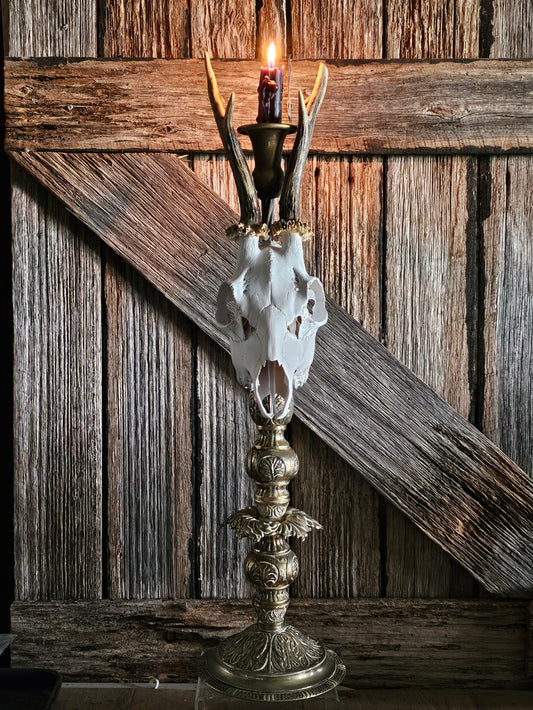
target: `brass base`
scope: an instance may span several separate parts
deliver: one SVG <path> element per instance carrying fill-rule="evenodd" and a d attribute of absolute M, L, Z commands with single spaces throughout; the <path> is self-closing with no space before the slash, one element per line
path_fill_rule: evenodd
<path fill-rule="evenodd" d="M 345 667 L 336 653 L 289 625 L 277 630 L 267 631 L 254 624 L 243 631 L 230 637 L 214 648 L 206 649 L 200 659 L 199 674 L 203 681 L 214 689 L 238 698 L 261 701 L 285 701 L 300 700 L 317 696 L 335 688 L 344 679 Z"/>

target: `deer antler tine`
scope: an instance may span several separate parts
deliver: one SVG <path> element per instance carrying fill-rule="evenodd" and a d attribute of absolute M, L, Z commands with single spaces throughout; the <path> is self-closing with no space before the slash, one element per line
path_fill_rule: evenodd
<path fill-rule="evenodd" d="M 241 214 L 240 221 L 244 224 L 259 223 L 261 219 L 261 210 L 252 175 L 233 127 L 232 122 L 235 96 L 232 92 L 226 108 L 221 97 L 209 56 L 206 52 L 205 61 L 209 98 L 220 136 L 231 166 L 238 194 Z"/>
<path fill-rule="evenodd" d="M 280 218 L 286 220 L 299 220 L 301 185 L 304 169 L 310 145 L 315 122 L 326 91 L 328 73 L 326 65 L 321 62 L 314 86 L 309 98 L 305 101 L 301 90 L 299 94 L 299 118 L 298 129 L 294 145 L 288 163 L 284 182 L 280 198 Z"/>
<path fill-rule="evenodd" d="M 217 82 L 208 53 L 205 53 L 205 60 L 206 72 L 208 80 L 208 92 L 212 108 L 218 123 L 217 113 L 222 118 L 225 113 L 225 106 L 219 91 Z"/>
<path fill-rule="evenodd" d="M 328 71 L 326 66 L 324 63 L 320 63 L 313 89 L 305 103 L 308 110 L 314 110 L 316 105 L 316 114 L 317 114 L 323 100 L 325 94 L 327 83 Z"/>

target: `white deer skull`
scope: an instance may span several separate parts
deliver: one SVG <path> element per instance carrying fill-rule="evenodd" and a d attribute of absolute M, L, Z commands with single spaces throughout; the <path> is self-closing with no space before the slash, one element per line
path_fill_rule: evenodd
<path fill-rule="evenodd" d="M 302 251 L 302 239 L 298 231 L 287 230 L 280 233 L 278 241 L 260 241 L 258 235 L 246 230 L 239 235 L 240 246 L 236 276 L 221 285 L 218 295 L 216 319 L 231 339 L 231 355 L 239 382 L 253 391 L 256 402 L 264 416 L 281 418 L 285 416 L 292 400 L 293 390 L 305 382 L 313 358 L 317 328 L 327 321 L 323 286 L 317 278 L 310 277 L 306 271 Z M 284 404 L 283 411 L 275 411 L 276 394 L 281 395 Z"/>

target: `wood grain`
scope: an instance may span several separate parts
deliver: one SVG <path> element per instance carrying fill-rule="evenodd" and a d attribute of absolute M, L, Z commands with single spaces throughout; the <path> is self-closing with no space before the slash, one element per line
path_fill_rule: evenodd
<path fill-rule="evenodd" d="M 106 340 L 108 430 L 107 447 L 108 595 L 115 598 L 184 597 L 196 593 L 193 578 L 197 574 L 193 527 L 196 515 L 195 465 L 197 460 L 195 423 L 193 334 L 192 325 L 156 289 L 109 248 L 105 253 Z M 187 4 L 181 0 L 150 0 L 145 3 L 105 3 L 100 40 L 106 57 L 187 57 L 189 49 L 189 15 Z"/>
<path fill-rule="evenodd" d="M 494 593 L 526 596 L 532 591 L 533 486 L 526 476 L 477 430 L 456 413 L 360 327 L 357 322 L 329 298 L 329 322 L 318 334 L 315 362 L 308 385 L 298 394 L 297 414 L 350 464 L 356 467 L 380 491 Z M 234 268 L 236 246 L 222 238 L 223 227 L 237 218 L 222 201 L 207 189 L 175 156 L 158 155 L 38 154 L 11 154 L 16 160 L 55 193 L 117 252 L 140 269 L 149 280 L 218 343 L 228 348 L 215 323 L 213 301 L 217 286 Z"/>
<path fill-rule="evenodd" d="M 299 59 L 358 59 L 381 58 L 383 29 L 382 3 L 369 2 L 365 0 L 315 0 L 311 3 L 307 0 L 291 0 L 292 35 L 293 55 Z"/>
<path fill-rule="evenodd" d="M 287 0 L 263 0 L 258 4 L 257 19 L 257 39 L 256 54 L 259 60 L 264 64 L 266 59 L 269 45 L 272 41 L 275 43 L 277 55 L 281 64 L 287 56 Z"/>
<path fill-rule="evenodd" d="M 415 59 L 444 59 L 477 58 L 479 49 L 479 5 L 471 0 L 428 0 L 415 4 L 402 2 L 398 0 L 386 0 L 386 35 L 385 40 L 386 56 L 390 58 Z"/>
<path fill-rule="evenodd" d="M 506 58 L 533 57 L 533 8 L 529 0 L 494 0 L 492 4 L 491 41 L 487 43 L 490 50 L 490 57 L 499 59 Z"/>
<path fill-rule="evenodd" d="M 250 588 L 244 577 L 243 563 L 250 544 L 246 541 L 239 541 L 224 523 L 231 513 L 252 504 L 255 487 L 245 470 L 246 455 L 255 435 L 255 429 L 248 412 L 247 399 L 243 390 L 237 383 L 230 357 L 203 333 L 198 331 L 196 353 L 197 367 L 196 386 L 200 432 L 201 453 L 197 473 L 199 480 L 202 513 L 198 531 L 198 543 L 200 596 L 208 598 L 249 597 Z M 194 173 L 236 212 L 239 208 L 238 198 L 228 161 L 224 156 L 195 155 L 193 162 Z"/>
<path fill-rule="evenodd" d="M 483 425 L 485 431 L 507 454 L 533 476 L 533 395 L 531 374 L 533 365 L 533 311 L 532 296 L 533 270 L 531 238 L 533 218 L 533 202 L 531 194 L 533 163 L 531 159 L 502 159 L 494 157 L 484 162 L 483 181 L 484 193 L 481 208 L 481 227 L 484 243 L 484 289 L 485 303 L 484 362 L 485 367 Z M 491 57 L 531 57 L 533 50 L 532 37 L 533 9 L 527 0 L 511 3 L 505 0 L 498 0 L 494 5 L 490 53 Z"/>
<path fill-rule="evenodd" d="M 53 6 L 46 0 L 8 0 L 2 5 L 7 7 L 7 15 L 9 19 L 9 45 L 6 44 L 5 51 L 6 56 L 74 57 L 91 57 L 97 55 L 97 17 L 95 0 L 54 0 Z"/>
<path fill-rule="evenodd" d="M 14 169 L 12 175 L 13 315 L 14 323 L 14 439 L 15 598 L 48 598 L 99 597 L 102 590 L 102 480 L 103 456 L 101 298 L 101 258 L 99 241 L 65 211 L 64 207 L 25 173 Z M 56 1 L 51 15 L 49 2 L 13 0 L 9 2 L 10 23 L 8 52 L 12 55 L 73 56 L 96 54 L 96 5 L 92 0 Z"/>
<path fill-rule="evenodd" d="M 195 471 L 199 510 L 196 533 L 196 544 L 198 563 L 198 578 L 195 582 L 198 595 L 205 598 L 249 597 L 251 591 L 243 572 L 245 558 L 250 546 L 249 540 L 238 540 L 225 523 L 230 514 L 252 504 L 255 486 L 245 472 L 245 461 L 255 433 L 248 411 L 246 394 L 237 382 L 230 358 L 206 335 L 198 330 L 195 345 L 195 397 L 197 402 L 198 442 L 198 454 Z M 196 44 L 193 48 L 193 56 L 201 56 L 206 49 L 213 57 L 250 57 L 251 47 L 256 45 L 255 3 L 248 1 L 237 5 L 229 0 L 217 3 L 215 22 L 220 28 L 220 36 L 212 34 L 212 3 L 200 3 L 196 11 Z M 229 204 L 238 205 L 235 184 L 228 161 L 224 156 L 193 155 L 192 166 L 199 178 Z M 205 14 L 199 11 L 204 6 L 210 11 Z M 216 299 L 217 288 L 211 298 Z"/>
<path fill-rule="evenodd" d="M 357 471 L 351 468 L 297 419 L 292 425 L 293 444 L 301 459 L 301 474 L 292 487 L 295 504 L 324 523 L 324 529 L 304 542 L 294 544 L 300 560 L 301 573 L 294 587 L 294 593 L 304 596 L 327 596 L 340 597 L 379 596 L 381 589 L 381 557 L 380 496 Z M 307 248 L 308 269 L 319 277 L 328 293 L 375 336 L 379 338 L 381 309 L 380 304 L 380 245 L 382 160 L 375 158 L 364 160 L 354 156 L 316 156 L 309 159 L 303 184 L 302 213 L 312 226 L 315 235 Z M 380 9 L 373 3 L 356 1 L 352 2 L 291 2 L 291 15 L 294 59 L 333 57 L 344 60 L 381 58 L 382 20 Z"/>
<path fill-rule="evenodd" d="M 348 669 L 344 684 L 359 688 L 530 688 L 525 672 L 525 647 L 527 603 L 514 601 L 361 600 L 353 601 L 315 599 L 311 601 L 293 600 L 288 613 L 289 620 L 340 653 Z M 251 618 L 249 602 L 189 600 L 180 602 L 168 601 L 112 602 L 108 601 L 67 603 L 18 602 L 12 606 L 13 632 L 17 634 L 12 646 L 12 658 L 17 667 L 35 667 L 42 659 L 42 643 L 46 638 L 47 648 L 46 666 L 61 672 L 65 681 L 94 681 L 147 682 L 155 676 L 162 682 L 189 682 L 197 679 L 197 659 L 201 650 L 249 624 Z"/>
<path fill-rule="evenodd" d="M 533 255 L 530 235 L 533 218 L 533 204 L 530 187 L 533 176 L 533 163 L 530 159 L 509 161 L 495 158 L 490 160 L 486 186 L 490 193 L 490 202 L 483 224 L 485 247 L 485 382 L 484 431 L 516 462 L 533 476 L 533 393 L 531 375 L 533 356 L 533 305 L 531 297 L 531 285 L 533 281 Z"/>
<path fill-rule="evenodd" d="M 101 405 L 102 360 L 99 241 L 68 214 L 62 205 L 23 171 L 14 168 L 12 209 L 13 229 L 14 373 L 15 390 L 14 405 L 15 598 L 94 598 L 100 596 L 102 579 L 102 419 Z"/>
<path fill-rule="evenodd" d="M 188 56 L 190 40 L 189 13 L 188 3 L 184 0 L 144 0 L 140 2 L 117 2 L 113 0 L 101 0 L 100 8 L 102 27 L 100 31 L 101 54 L 106 57 L 114 57 L 179 58 Z"/>
<path fill-rule="evenodd" d="M 384 323 L 385 343 L 391 352 L 467 419 L 472 407 L 476 317 L 475 230 L 477 165 L 473 158 L 389 157 L 386 164 Z M 444 59 L 477 57 L 479 43 L 479 23 L 472 2 L 441 0 L 413 4 L 390 0 L 387 4 L 386 48 L 388 59 Z M 387 541 L 387 593 L 393 596 L 474 596 L 476 591 L 474 581 L 446 555 L 427 540 L 396 510 L 389 506 L 386 511 Z"/>
<path fill-rule="evenodd" d="M 425 153 L 532 152 L 531 118 L 533 113 L 533 61 L 506 61 L 473 60 L 453 62 L 418 62 L 356 61 L 328 62 L 329 76 L 327 95 L 315 127 L 312 150 L 321 153 Z M 6 147 L 11 150 L 64 150 L 66 144 L 76 150 L 151 150 L 212 152 L 222 148 L 208 100 L 202 60 L 80 61 L 38 60 L 7 60 L 5 69 Z M 256 117 L 258 61 L 219 61 L 213 63 L 223 97 L 237 90 L 234 125 L 246 124 Z M 311 90 L 317 71 L 316 61 L 293 62 L 293 89 Z"/>
<path fill-rule="evenodd" d="M 293 421 L 291 434 L 295 449 L 300 457 L 301 464 L 299 477 L 292 484 L 295 505 L 307 511 L 324 524 L 324 530 L 293 546 L 300 558 L 301 574 L 294 586 L 294 594 L 305 596 L 378 596 L 380 592 L 380 556 L 379 497 L 373 488 L 307 429 L 303 422 Z M 380 285 L 379 234 L 381 211 L 381 160 L 363 161 L 353 158 L 316 158 L 309 160 L 306 194 L 313 202 L 305 207 L 315 233 L 309 260 L 312 271 L 320 277 L 327 291 L 370 331 L 377 336 L 380 328 Z"/>
<path fill-rule="evenodd" d="M 243 0 L 237 3 L 224 0 L 217 2 L 210 0 L 195 0 L 190 6 L 191 38 L 191 57 L 202 58 L 207 50 L 212 58 L 227 58 L 231 57 L 253 59 L 256 55 L 256 4 L 254 0 Z M 186 79 L 183 85 L 187 87 L 187 94 L 190 87 Z M 204 150 L 211 150 L 211 146 L 204 146 Z M 256 63 L 257 71 L 256 81 L 258 80 L 259 70 Z"/>
<path fill-rule="evenodd" d="M 189 547 L 192 536 L 192 441 L 190 409 L 192 367 L 190 322 L 185 318 L 143 278 L 118 258 L 107 260 L 105 288 L 107 329 L 108 431 L 108 460 L 107 511 L 109 547 L 108 595 L 112 598 L 181 598 L 191 594 Z"/>

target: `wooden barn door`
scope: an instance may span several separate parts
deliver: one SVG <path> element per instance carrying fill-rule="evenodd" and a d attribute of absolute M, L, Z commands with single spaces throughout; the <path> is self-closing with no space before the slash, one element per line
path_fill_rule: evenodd
<path fill-rule="evenodd" d="M 238 599 L 249 595 L 241 569 L 246 546 L 220 525 L 228 514 L 252 501 L 252 487 L 242 468 L 252 436 L 244 393 L 237 387 L 230 359 L 142 277 L 86 229 L 26 173 L 14 165 L 12 201 L 15 376 L 15 601 L 12 618 L 22 637 L 13 658 L 24 664 L 39 659 L 38 643 L 32 646 L 28 614 L 42 631 L 53 617 L 68 620 L 74 630 L 99 614 L 118 639 L 120 627 L 139 630 L 150 616 L 162 624 L 169 607 L 159 600 Z M 327 291 L 372 334 L 466 418 L 480 428 L 526 471 L 533 472 L 533 396 L 531 377 L 533 346 L 532 160 L 529 156 L 421 155 L 311 156 L 305 174 L 302 214 L 316 231 L 307 248 L 308 270 L 321 278 Z M 256 58 L 271 38 L 293 59 L 413 59 L 524 58 L 532 56 L 532 14 L 530 0 L 337 1 L 173 0 L 121 4 L 112 0 L 9 0 L 9 56 L 201 58 L 207 50 L 214 58 Z M 453 600 L 487 597 L 476 581 L 302 424 L 295 420 L 289 435 L 301 462 L 301 474 L 293 490 L 293 503 L 324 523 L 324 533 L 296 546 L 302 568 L 293 595 L 305 598 L 360 598 L 364 614 L 408 620 L 415 613 L 423 629 L 451 623 L 454 613 L 487 632 L 496 617 L 501 629 L 515 628 L 504 660 L 487 670 L 473 664 L 471 670 L 444 680 L 428 664 L 423 675 L 410 681 L 407 667 L 388 674 L 388 683 L 524 685 L 526 606 L 520 602 L 492 608 L 488 600 L 454 606 Z M 236 197 L 227 161 L 219 155 L 193 153 L 182 158 L 206 184 L 235 207 Z M 58 650 L 54 662 L 68 678 L 131 679 L 131 667 L 84 666 L 68 661 L 73 649 L 51 629 Z M 183 681 L 195 674 L 191 666 L 166 675 Z M 188 628 L 201 624 L 184 602 Z M 447 599 L 441 605 L 425 606 L 414 598 Z M 159 646 L 142 651 L 150 662 L 162 651 Z M 215 626 L 223 624 L 224 606 L 209 621 Z M 72 600 L 100 603 L 72 607 Z"/>

